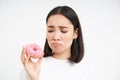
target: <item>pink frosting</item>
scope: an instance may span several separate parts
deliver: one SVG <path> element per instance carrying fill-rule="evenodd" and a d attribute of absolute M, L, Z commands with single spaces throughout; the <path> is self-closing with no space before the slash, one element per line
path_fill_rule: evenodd
<path fill-rule="evenodd" d="M 41 57 L 43 54 L 42 50 L 40 46 L 34 43 L 32 44 L 27 44 L 25 47 L 25 48 L 27 52 L 27 54 L 28 54 L 32 57 Z"/>

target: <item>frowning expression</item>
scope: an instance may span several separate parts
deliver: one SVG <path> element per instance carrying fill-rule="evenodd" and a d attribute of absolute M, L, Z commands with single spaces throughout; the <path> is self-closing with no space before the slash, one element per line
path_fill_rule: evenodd
<path fill-rule="evenodd" d="M 62 15 L 58 14 L 56 15 L 54 15 L 50 16 L 47 22 L 47 31 L 46 35 L 48 42 L 48 43 L 50 47 L 54 53 L 67 53 L 65 52 L 70 53 L 71 46 L 74 38 L 77 38 L 77 33 L 78 32 L 74 31 L 74 28 L 72 24 L 69 20 L 70 19 L 68 19 Z"/>

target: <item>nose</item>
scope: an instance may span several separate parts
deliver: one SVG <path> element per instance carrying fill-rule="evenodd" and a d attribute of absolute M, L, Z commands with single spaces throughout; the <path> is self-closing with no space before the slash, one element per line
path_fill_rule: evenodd
<path fill-rule="evenodd" d="M 60 40 L 60 33 L 59 32 L 55 32 L 53 36 L 53 40 L 56 40 L 54 41 L 59 40 Z"/>

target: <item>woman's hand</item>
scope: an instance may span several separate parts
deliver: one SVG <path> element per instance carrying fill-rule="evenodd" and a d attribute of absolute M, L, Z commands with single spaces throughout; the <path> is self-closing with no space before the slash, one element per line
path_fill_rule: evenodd
<path fill-rule="evenodd" d="M 30 55 L 28 55 L 24 47 L 23 48 L 21 55 L 21 62 L 22 62 L 24 67 L 26 71 L 29 76 L 30 79 L 33 80 L 38 80 L 39 79 L 40 69 L 41 64 L 43 56 L 39 58 L 38 57 L 38 61 L 34 63 L 35 62 L 32 62 L 30 58 L 31 58 Z"/>

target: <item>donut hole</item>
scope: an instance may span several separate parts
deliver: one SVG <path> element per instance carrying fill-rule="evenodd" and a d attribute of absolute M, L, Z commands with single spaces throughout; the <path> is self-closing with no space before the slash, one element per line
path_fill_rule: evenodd
<path fill-rule="evenodd" d="M 37 51 L 37 48 L 35 47 L 32 49 L 35 51 Z"/>

